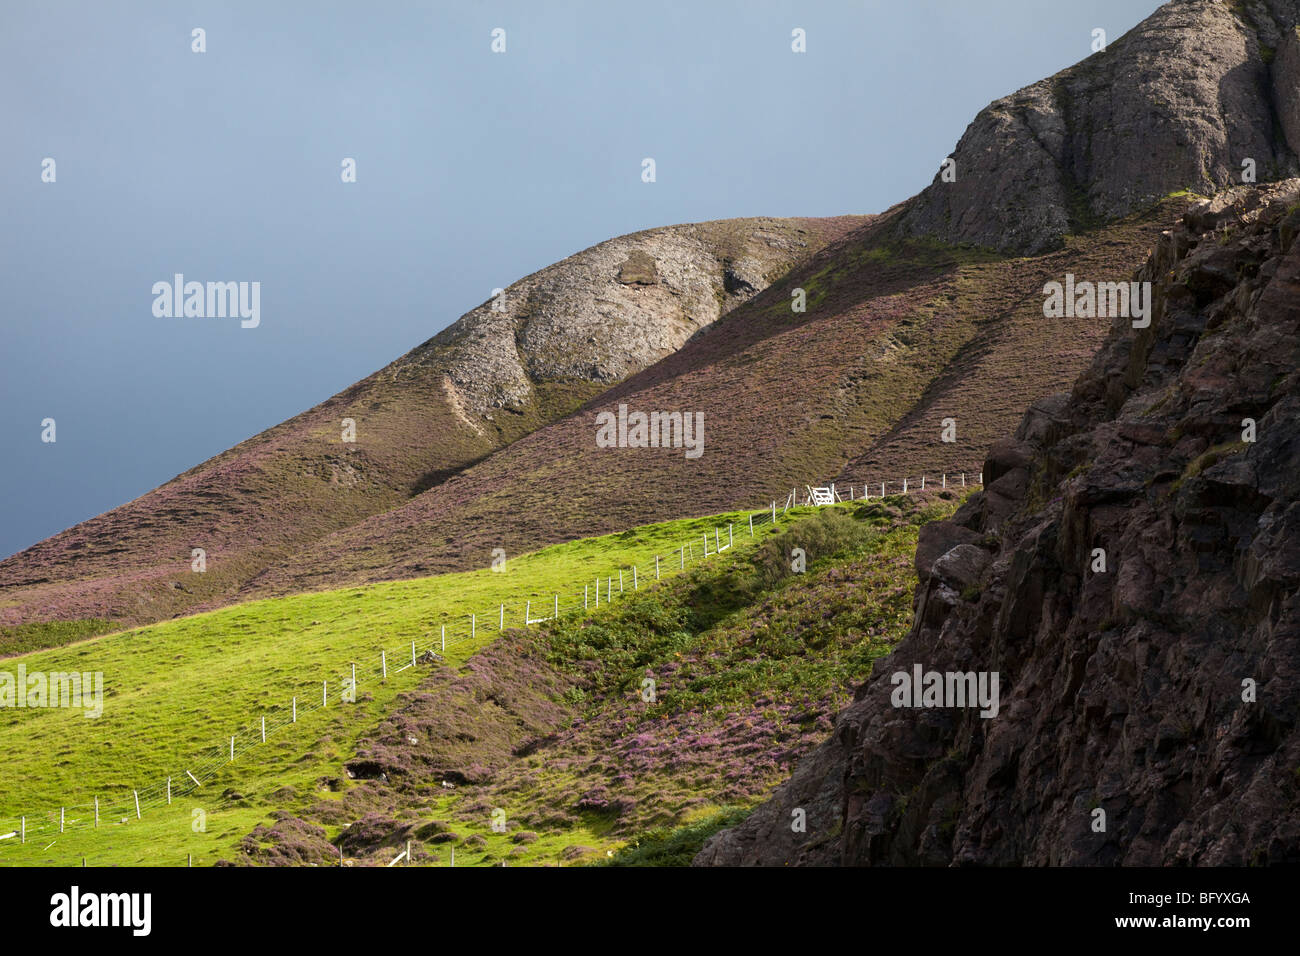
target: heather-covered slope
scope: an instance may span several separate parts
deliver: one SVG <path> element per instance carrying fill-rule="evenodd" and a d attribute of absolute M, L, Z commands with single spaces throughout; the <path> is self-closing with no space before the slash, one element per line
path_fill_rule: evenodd
<path fill-rule="evenodd" d="M 579 411 L 510 445 L 407 504 L 323 538 L 299 559 L 268 570 L 245 590 L 247 596 L 262 596 L 486 565 L 497 546 L 512 554 L 548 542 L 619 530 L 642 522 L 760 504 L 810 482 L 833 480 L 880 483 L 922 474 L 977 472 L 988 442 L 1012 427 L 1025 404 L 1067 386 L 1088 361 L 1105 327 L 1098 319 L 1043 320 L 1040 289 L 1070 267 L 1099 279 L 1123 279 L 1144 260 L 1164 224 L 1189 201 L 1176 196 L 1155 209 L 1090 234 L 1061 252 L 1028 259 L 1009 259 L 984 250 L 893 238 L 891 216 L 883 217 L 822 252 L 670 356 L 611 389 Z M 597 414 L 624 404 L 631 410 L 701 413 L 705 424 L 702 455 L 689 459 L 683 449 L 597 446 Z M 941 420 L 957 418 L 957 443 L 941 441 Z M 792 312 L 792 292 L 799 287 L 807 294 L 807 312 Z M 1045 353 L 1033 362 L 1023 361 L 1029 348 Z"/>
<path fill-rule="evenodd" d="M 480 564 L 496 546 L 512 550 L 664 517 L 752 504 L 817 479 L 855 485 L 976 469 L 991 441 L 1011 428 L 1026 405 L 1071 383 L 1100 342 L 1105 322 L 1092 318 L 1044 320 L 1041 288 L 1072 273 L 1091 283 L 1121 280 L 1144 261 L 1159 229 L 1184 204 L 1240 178 L 1247 158 L 1260 182 L 1297 170 L 1292 116 L 1300 115 L 1300 4 L 1295 0 L 1173 0 L 1102 53 L 992 105 L 978 116 L 956 149 L 957 181 L 942 180 L 814 259 L 674 355 L 590 402 L 583 410 L 529 436 L 406 505 L 319 540 L 307 560 L 267 570 L 245 593 L 269 594 Z M 661 449 L 597 448 L 596 415 L 623 402 L 632 410 L 703 412 L 706 450 L 695 460 Z M 808 312 L 790 312 L 794 289 L 808 292 Z M 945 418 L 955 421 L 956 442 L 940 441 Z"/>
<path fill-rule="evenodd" d="M 317 538 L 398 505 L 473 462 L 571 410 L 612 384 L 668 354 L 820 247 L 865 219 L 844 217 L 836 219 L 749 219 L 666 227 L 609 240 L 519 281 L 407 355 L 303 414 L 241 444 L 130 503 L 70 529 L 0 563 L 0 624 L 67 618 L 111 618 L 128 624 L 154 620 L 199 606 L 227 602 L 246 581 L 269 564 L 291 560 Z M 206 550 L 207 572 L 190 573 L 191 551 Z M 342 441 L 344 418 L 355 420 L 356 442 Z"/>
<path fill-rule="evenodd" d="M 1068 394 L 1039 403 L 1026 414 L 1014 438 L 995 445 L 984 467 L 987 490 L 973 496 L 952 520 L 924 528 L 915 558 L 919 576 L 912 631 L 888 659 L 880 660 L 827 741 L 744 823 L 713 838 L 696 859 L 701 864 L 1022 864 L 1233 865 L 1300 862 L 1300 447 L 1294 426 L 1300 402 L 1300 179 L 1265 190 L 1241 187 L 1190 212 L 1162 240 L 1138 277 L 1156 288 L 1156 312 L 1149 329 L 1117 321 L 1097 358 Z M 895 706 L 893 674 L 918 665 L 926 671 L 999 673 L 1000 707 L 989 719 L 972 708 Z M 807 833 L 793 833 L 788 823 L 795 807 L 807 813 Z"/>

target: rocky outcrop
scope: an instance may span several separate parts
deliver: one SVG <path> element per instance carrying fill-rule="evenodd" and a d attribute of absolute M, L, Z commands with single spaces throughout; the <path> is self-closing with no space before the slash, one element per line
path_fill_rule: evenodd
<path fill-rule="evenodd" d="M 466 411 L 492 421 L 501 409 L 516 411 L 534 402 L 538 386 L 581 380 L 608 386 L 676 351 L 690 338 L 763 289 L 823 244 L 816 228 L 808 220 L 746 219 L 664 227 L 605 241 L 512 284 L 396 364 L 442 366 Z M 742 273 L 737 270 L 736 261 L 746 264 Z"/>
<path fill-rule="evenodd" d="M 1298 0 L 1173 0 L 1125 35 L 1073 67 L 992 103 L 975 118 L 954 150 L 956 181 L 945 182 L 940 174 L 901 217 L 904 232 L 1031 254 L 1060 246 L 1066 234 L 1147 207 L 1162 196 L 1185 189 L 1209 196 L 1242 180 L 1244 160 L 1252 159 L 1259 182 L 1297 174 L 1298 71 L 1294 31 L 1300 16 Z"/>
<path fill-rule="evenodd" d="M 697 857 L 697 864 L 1231 865 L 1300 862 L 1300 440 L 1295 429 L 1300 400 L 1300 179 L 1263 190 L 1240 188 L 1191 210 L 1162 240 L 1137 278 L 1155 285 L 1155 312 L 1147 329 L 1117 318 L 1102 351 L 1071 391 L 1031 408 L 1013 439 L 994 447 L 984 468 L 988 488 L 970 498 L 951 522 L 925 529 L 918 552 L 919 583 L 912 632 L 875 670 L 826 741 L 743 825 L 714 836 Z M 997 715 L 962 706 L 902 707 L 893 675 L 922 670 L 999 676 Z M 794 810 L 805 810 L 807 831 L 791 831 Z"/>

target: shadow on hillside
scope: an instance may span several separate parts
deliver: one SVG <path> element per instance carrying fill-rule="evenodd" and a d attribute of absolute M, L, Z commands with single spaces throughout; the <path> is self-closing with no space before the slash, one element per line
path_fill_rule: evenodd
<path fill-rule="evenodd" d="M 584 407 L 601 406 L 736 356 L 758 344 L 807 324 L 844 314 L 868 301 L 907 293 L 958 271 L 973 256 L 979 258 L 993 253 L 898 237 L 892 217 L 881 217 L 818 252 L 810 260 L 691 337 L 681 349 L 590 400 Z M 807 312 L 795 314 L 789 306 L 795 289 L 803 288 L 807 296 Z"/>
<path fill-rule="evenodd" d="M 489 452 L 459 465 L 447 468 L 430 470 L 421 475 L 410 487 L 409 496 L 413 498 L 443 483 L 456 475 L 477 465 L 488 458 L 493 453 Z"/>

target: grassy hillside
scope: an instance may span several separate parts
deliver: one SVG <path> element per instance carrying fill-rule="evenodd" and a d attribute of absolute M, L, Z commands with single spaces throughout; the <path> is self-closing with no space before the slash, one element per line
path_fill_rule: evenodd
<path fill-rule="evenodd" d="M 799 261 L 863 221 L 862 216 L 827 219 L 747 219 L 666 227 L 606 241 L 515 283 L 503 295 L 504 312 L 486 302 L 408 354 L 321 404 L 180 475 L 149 493 L 0 562 L 0 626 L 9 627 L 49 620 L 103 619 L 138 625 L 227 603 L 265 568 L 295 562 L 311 542 L 410 500 L 502 447 L 578 408 L 611 385 L 654 362 Z M 663 275 L 652 285 L 624 283 L 618 267 L 633 249 L 659 252 Z M 206 572 L 191 573 L 191 554 L 196 547 L 206 551 Z M 742 269 L 750 285 L 728 287 L 727 268 Z M 406 566 L 406 578 L 448 569 L 430 566 L 422 573 L 419 559 Z M 355 422 L 355 440 L 344 440 L 343 420 Z"/>
<path fill-rule="evenodd" d="M 142 498 L 0 563 L 0 627 L 51 619 L 149 621 L 229 602 L 471 569 L 495 546 L 515 550 L 607 533 L 660 518 L 707 514 L 771 497 L 809 482 L 836 480 L 842 485 L 978 470 L 990 441 L 1013 430 L 1025 406 L 1070 384 L 1097 347 L 1106 320 L 1042 318 L 1042 286 L 1070 271 L 1094 280 L 1125 279 L 1143 261 L 1159 233 L 1193 197 L 1173 195 L 1149 211 L 1067 239 L 1066 249 L 1026 259 L 898 235 L 895 220 L 746 220 L 740 233 L 724 222 L 698 246 L 719 271 L 713 291 L 670 283 L 624 284 L 612 253 L 593 266 L 580 256 L 557 265 L 555 294 L 521 282 L 512 315 L 484 311 L 314 410 L 249 441 Z M 672 411 L 704 416 L 703 455 L 687 459 L 682 449 L 598 447 L 595 416 L 622 404 L 637 412 Z M 757 248 L 795 267 L 743 304 L 726 290 L 739 286 Z M 686 335 L 669 313 L 681 296 L 723 317 Z M 584 350 L 622 356 L 625 346 L 645 358 L 670 352 L 648 366 L 585 364 Z M 592 309 L 590 327 L 562 326 L 570 294 Z M 648 344 L 661 319 L 686 343 L 677 351 Z M 347 416 L 358 422 L 358 442 L 342 443 L 337 425 Z M 193 547 L 208 550 L 206 574 L 188 569 Z M 956 442 L 941 441 L 942 419 L 956 420 Z M 791 311 L 796 289 L 807 297 L 806 312 Z M 644 315 L 649 296 L 668 305 Z"/>
<path fill-rule="evenodd" d="M 410 843 L 416 863 L 467 864 L 673 863 L 689 857 L 710 832 L 735 820 L 786 776 L 794 760 L 829 734 L 833 714 L 910 625 L 914 548 L 919 525 L 954 510 L 955 495 L 944 499 L 898 498 L 827 508 L 762 539 L 754 549 L 732 551 L 599 613 L 569 617 L 531 633 L 513 632 L 471 657 L 460 671 L 440 670 L 400 697 L 394 712 L 361 737 L 337 789 L 257 828 L 245 839 L 239 859 L 248 863 L 330 863 L 340 845 L 351 862 L 383 865 Z M 791 569 L 794 548 L 803 549 L 808 563 L 802 574 Z"/>
<path fill-rule="evenodd" d="M 1086 364 L 1108 322 L 1102 319 L 1049 320 L 1042 318 L 1043 284 L 1070 271 L 1100 279 L 1127 279 L 1187 197 L 1173 197 L 1150 212 L 1098 229 L 1059 252 L 1026 259 L 895 236 L 888 216 L 830 246 L 670 356 L 608 391 L 573 415 L 540 429 L 411 502 L 321 539 L 303 559 L 268 570 L 246 593 L 268 595 L 467 566 L 490 539 L 552 541 L 610 531 L 643 522 L 650 515 L 689 515 L 716 511 L 818 480 L 863 483 L 978 470 L 990 442 L 1014 430 L 1027 404 L 1067 387 Z M 597 446 L 596 415 L 622 404 L 639 411 L 682 411 L 704 415 L 704 454 L 688 459 L 681 449 Z M 941 441 L 941 418 L 957 419 L 957 442 Z M 796 288 L 809 296 L 805 314 L 790 310 Z M 429 554 L 429 540 L 442 544 Z"/>
<path fill-rule="evenodd" d="M 557 594 L 564 614 L 582 608 L 585 597 L 595 609 L 597 576 L 604 604 L 610 590 L 633 592 L 632 565 L 640 566 L 636 583 L 643 588 L 653 581 L 656 554 L 665 576 L 678 573 L 682 556 L 673 549 L 688 544 L 687 564 L 702 560 L 706 532 L 711 551 L 734 523 L 736 550 L 750 548 L 747 513 L 665 523 L 506 558 L 502 568 L 251 603 L 88 640 L 71 646 L 13 657 L 3 662 L 5 672 L 102 672 L 105 696 L 102 716 L 92 719 L 68 707 L 0 710 L 0 751 L 6 755 L 0 790 L 0 832 L 18 828 L 17 815 L 28 814 L 29 844 L 18 852 L 11 841 L 0 841 L 0 853 L 30 854 L 53 839 L 101 854 L 107 841 L 133 847 L 148 862 L 155 853 L 180 852 L 159 837 L 143 842 L 102 827 L 110 815 L 134 817 L 132 789 L 147 803 L 165 804 L 165 779 L 172 776 L 174 794 L 190 787 L 184 771 L 207 767 L 218 773 L 214 783 L 204 782 L 204 800 L 232 787 L 244 794 L 289 786 L 311 790 L 336 748 L 380 714 L 399 689 L 413 687 L 436 664 L 422 661 L 410 668 L 411 644 L 441 652 L 442 628 L 447 628 L 447 664 L 458 664 L 500 635 L 501 605 L 505 605 L 505 629 L 521 626 L 530 600 L 533 620 L 553 615 Z M 57 835 L 59 806 L 74 806 L 64 822 L 93 820 L 93 797 L 101 799 L 101 834 Z M 340 705 L 339 694 L 355 660 L 358 680 L 357 704 Z M 270 746 L 244 755 L 245 749 L 260 740 L 262 717 L 272 730 Z M 236 762 L 226 768 L 230 735 L 236 735 Z M 380 681 L 381 649 L 387 653 L 388 681 Z M 293 697 L 298 698 L 298 724 L 291 724 Z M 320 710 L 324 680 L 331 705 Z"/>
<path fill-rule="evenodd" d="M 70 708 L 0 710 L 0 750 L 8 755 L 0 796 L 0 836 L 19 829 L 25 813 L 27 840 L 0 838 L 0 864 L 178 865 L 193 861 L 334 862 L 334 838 L 350 859 L 373 863 L 389 851 L 397 834 L 420 844 L 416 861 L 446 861 L 452 832 L 464 840 L 457 863 L 488 862 L 527 844 L 529 859 L 568 862 L 588 854 L 572 847 L 619 848 L 652 829 L 712 815 L 713 807 L 752 802 L 777 778 L 790 756 L 827 731 L 829 716 L 872 659 L 902 634 L 910 608 L 910 557 L 917 523 L 951 507 L 896 499 L 829 509 L 794 509 L 750 538 L 745 513 L 671 522 L 572 543 L 506 561 L 506 568 L 256 602 L 8 659 L 4 670 L 103 672 L 104 714 L 93 720 Z M 625 572 L 623 594 L 595 609 L 593 581 L 636 563 L 639 591 Z M 646 734 L 690 735 L 691 776 L 667 759 L 668 739 L 647 746 Z M 534 598 L 549 617 L 559 588 L 561 619 L 523 631 L 521 599 Z M 410 664 L 410 643 L 439 646 L 441 622 L 450 622 L 445 661 Z M 700 562 L 704 537 L 733 523 L 735 547 Z M 687 569 L 664 559 L 660 585 L 651 588 L 653 558 L 692 541 Z M 656 705 L 640 707 L 640 674 L 649 666 L 662 686 Z M 507 833 L 494 833 L 483 802 L 511 806 Z M 338 698 L 352 659 L 359 661 L 356 703 Z M 798 545 L 810 555 L 807 575 L 790 572 L 788 551 Z M 591 579 L 587 614 L 564 613 L 583 603 L 572 582 Z M 388 651 L 388 680 L 377 676 L 379 649 Z M 482 613 L 507 603 L 507 628 L 498 631 L 499 613 Z M 330 705 L 320 707 L 320 680 L 329 680 Z M 630 801 L 622 813 L 610 816 L 610 799 Z M 132 790 L 139 790 L 143 816 L 136 820 Z M 479 615 L 473 641 L 464 617 Z M 229 762 L 229 735 L 236 734 L 236 759 Z M 100 801 L 100 827 L 92 828 L 96 795 Z M 298 697 L 297 723 L 289 718 L 292 697 Z M 272 732 L 259 744 L 263 716 Z M 557 735 L 544 752 L 535 740 Z"/>

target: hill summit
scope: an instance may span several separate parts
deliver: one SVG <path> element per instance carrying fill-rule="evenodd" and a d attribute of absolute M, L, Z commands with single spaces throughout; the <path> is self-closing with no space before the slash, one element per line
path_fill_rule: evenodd
<path fill-rule="evenodd" d="M 39 644 L 44 622 L 89 619 L 125 626 L 246 599 L 486 566 L 497 547 L 512 553 L 650 522 L 760 505 L 807 485 L 830 481 L 856 492 L 977 473 L 990 445 L 1013 428 L 1026 406 L 1070 386 L 1102 345 L 1107 324 L 1086 313 L 1045 318 L 1042 289 L 1052 282 L 1127 283 L 1173 220 L 1201 198 L 1245 179 L 1262 183 L 1295 173 L 1300 90 L 1300 4 L 1295 0 L 1173 0 L 1100 53 L 981 110 L 953 152 L 956 174 L 878 216 L 739 220 L 667 227 L 607 241 L 521 280 L 374 375 L 138 498 L 0 563 L 0 651 L 18 627 Z M 597 441 L 600 420 L 623 406 L 642 414 L 682 413 L 705 423 L 705 442 L 692 458 L 675 449 Z"/>

